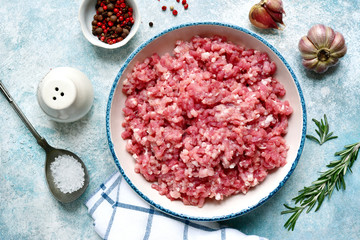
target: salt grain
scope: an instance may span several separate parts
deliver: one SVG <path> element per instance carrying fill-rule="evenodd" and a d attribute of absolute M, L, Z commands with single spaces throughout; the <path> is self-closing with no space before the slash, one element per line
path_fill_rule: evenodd
<path fill-rule="evenodd" d="M 50 168 L 56 187 L 63 193 L 71 193 L 76 191 L 83 187 L 85 178 L 84 179 L 85 174 L 82 166 L 79 161 L 77 161 L 74 157 L 67 155 L 61 155 L 56 157 L 54 162 L 51 163 Z"/>

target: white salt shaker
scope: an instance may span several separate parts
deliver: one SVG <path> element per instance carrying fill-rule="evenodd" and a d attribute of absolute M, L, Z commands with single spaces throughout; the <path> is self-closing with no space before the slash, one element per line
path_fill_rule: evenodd
<path fill-rule="evenodd" d="M 52 69 L 40 82 L 37 91 L 37 100 L 42 110 L 53 120 L 59 122 L 73 122 L 85 116 L 92 106 L 94 95 L 93 88 L 91 82 L 84 73 L 74 68 L 68 67 L 60 67 Z"/>

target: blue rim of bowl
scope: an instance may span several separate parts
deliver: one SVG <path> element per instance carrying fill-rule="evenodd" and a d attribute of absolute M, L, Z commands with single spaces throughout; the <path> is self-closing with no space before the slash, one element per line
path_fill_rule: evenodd
<path fill-rule="evenodd" d="M 295 169 L 300 158 L 304 146 L 306 131 L 307 120 L 306 113 L 305 102 L 300 85 L 293 71 L 290 66 L 281 54 L 270 44 L 264 39 L 251 31 L 235 25 L 225 23 L 213 22 L 195 22 L 193 23 L 187 23 L 172 27 L 156 35 L 143 43 L 131 53 L 124 63 L 117 75 L 111 89 L 108 101 L 106 115 L 106 130 L 109 147 L 115 162 L 119 170 L 123 177 L 134 191 L 143 199 L 156 208 L 170 215 L 188 220 L 201 221 L 219 221 L 226 220 L 240 216 L 251 211 L 260 206 L 273 196 L 285 183 L 289 178 Z M 259 40 L 268 47 L 279 57 L 290 73 L 295 83 L 300 99 L 302 108 L 303 120 L 302 136 L 296 158 L 287 174 L 279 184 L 270 194 L 251 206 L 238 212 L 233 213 L 221 216 L 210 217 L 202 217 L 190 216 L 185 214 L 177 213 L 154 202 L 141 192 L 132 182 L 127 176 L 121 166 L 115 153 L 114 146 L 111 139 L 110 126 L 110 111 L 114 93 L 122 74 L 134 57 L 151 42 L 165 34 L 178 29 L 197 25 L 214 25 L 226 27 L 241 31 Z"/>

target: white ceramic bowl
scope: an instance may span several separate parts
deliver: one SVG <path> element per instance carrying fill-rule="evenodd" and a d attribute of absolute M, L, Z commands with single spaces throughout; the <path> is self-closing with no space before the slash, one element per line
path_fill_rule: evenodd
<path fill-rule="evenodd" d="M 109 98 L 106 116 L 106 124 L 109 146 L 117 166 L 127 182 L 142 198 L 155 207 L 171 215 L 191 220 L 206 221 L 214 221 L 227 219 L 244 214 L 261 205 L 277 192 L 284 184 L 293 172 L 301 155 L 305 138 L 306 128 L 306 113 L 304 100 L 301 89 L 295 75 L 286 61 L 276 49 L 259 36 L 243 28 L 221 23 L 207 22 L 203 23 L 193 23 L 181 25 L 167 30 L 145 42 L 132 53 L 121 68 L 112 87 Z M 122 111 L 126 97 L 122 92 L 122 83 L 137 61 L 141 61 L 155 52 L 162 55 L 173 50 L 176 39 L 189 40 L 195 35 L 205 36 L 218 35 L 226 36 L 233 43 L 242 45 L 248 48 L 253 48 L 267 53 L 277 66 L 276 78 L 283 84 L 287 92 L 283 100 L 288 100 L 293 109 L 293 113 L 289 119 L 288 132 L 285 138 L 289 148 L 287 159 L 287 164 L 268 175 L 264 182 L 249 191 L 246 195 L 240 194 L 229 197 L 219 203 L 209 201 L 201 208 L 194 206 L 186 206 L 180 201 L 170 201 L 166 196 L 162 196 L 155 190 L 151 188 L 151 183 L 147 182 L 141 175 L 134 172 L 135 161 L 125 148 L 126 142 L 122 139 L 121 134 L 124 130 L 121 125 L 124 118 Z"/>
<path fill-rule="evenodd" d="M 108 49 L 113 49 L 121 47 L 125 45 L 135 35 L 138 30 L 141 21 L 140 17 L 140 13 L 135 0 L 126 0 L 129 6 L 133 8 L 133 15 L 135 23 L 133 25 L 128 36 L 123 40 L 114 44 L 108 44 L 101 41 L 95 36 L 92 33 L 92 24 L 93 18 L 96 12 L 95 8 L 97 0 L 84 0 L 80 6 L 79 12 L 79 16 L 78 16 L 83 34 L 88 41 L 92 44 L 96 46 Z"/>

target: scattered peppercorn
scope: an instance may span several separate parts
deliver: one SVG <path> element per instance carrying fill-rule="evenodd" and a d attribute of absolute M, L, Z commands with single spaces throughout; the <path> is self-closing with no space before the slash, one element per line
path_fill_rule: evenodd
<path fill-rule="evenodd" d="M 149 22 L 149 26 L 152 27 L 153 27 L 153 22 Z"/>
<path fill-rule="evenodd" d="M 171 12 L 174 16 L 177 16 L 178 12 L 177 9 L 176 11 L 174 6 L 170 6 L 169 8 Z M 187 10 L 189 6 L 187 2 L 187 0 L 181 0 L 181 2 L 185 10 Z M 167 7 L 168 6 L 163 5 L 162 8 L 163 11 L 166 11 Z M 180 3 L 180 0 L 176 0 L 176 2 Z M 157 0 L 159 1 L 161 0 Z"/>
<path fill-rule="evenodd" d="M 127 4 L 126 0 L 97 0 L 95 7 L 96 13 L 92 22 L 92 31 L 93 35 L 98 37 L 99 40 L 105 43 L 109 44 L 113 44 L 121 41 L 128 36 L 133 25 L 135 21 L 133 14 L 133 9 Z"/>

